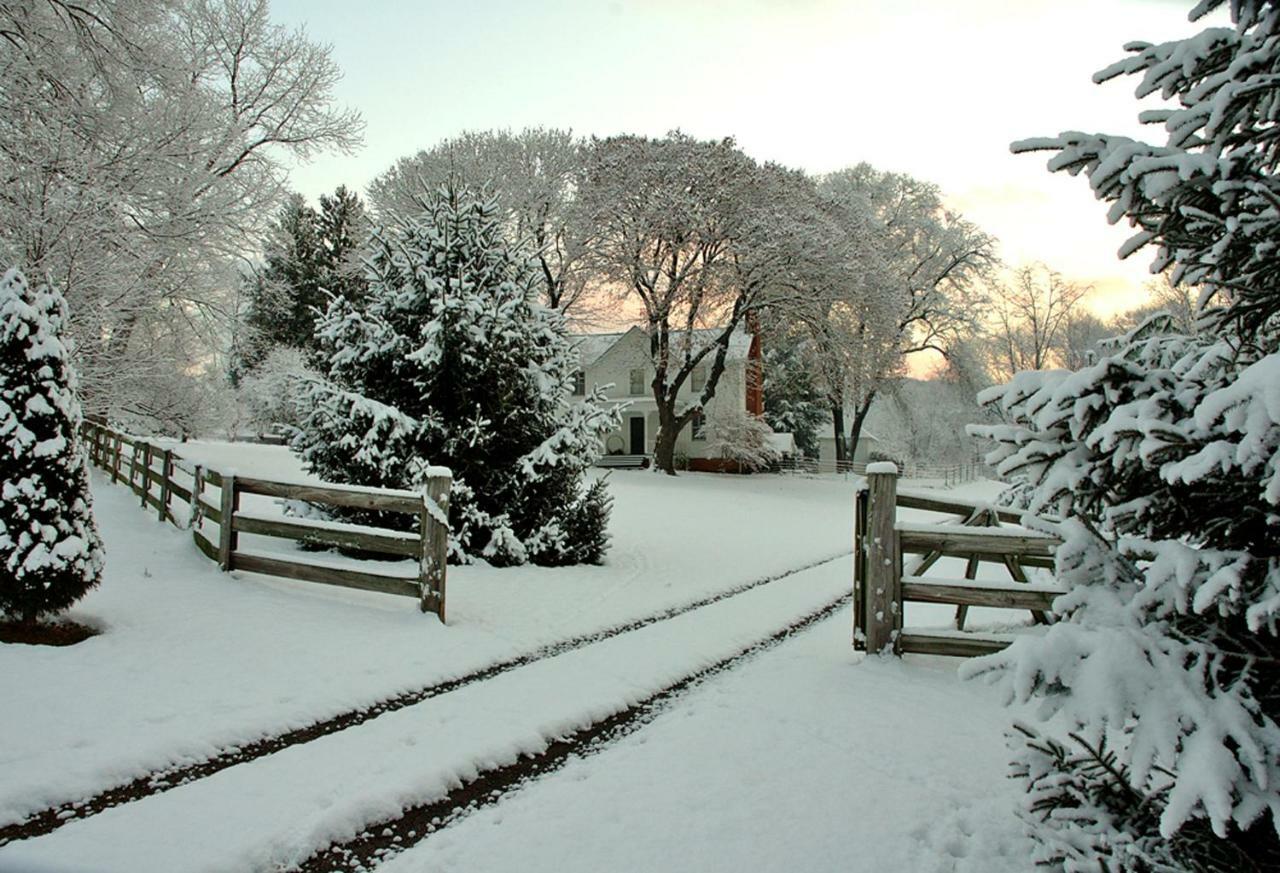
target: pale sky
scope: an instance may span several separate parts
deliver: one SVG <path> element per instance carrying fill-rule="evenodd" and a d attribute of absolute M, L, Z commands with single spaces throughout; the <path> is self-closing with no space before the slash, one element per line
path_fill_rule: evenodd
<path fill-rule="evenodd" d="M 1075 279 L 1095 284 L 1094 307 L 1106 315 L 1137 303 L 1151 256 L 1142 252 L 1121 263 L 1115 254 L 1129 230 L 1108 225 L 1085 180 L 1047 173 L 1044 155 L 1010 155 L 1011 140 L 1075 129 L 1139 136 L 1162 142 L 1161 131 L 1139 127 L 1133 80 L 1092 85 L 1091 73 L 1120 58 L 1128 40 L 1162 41 L 1194 33 L 1202 27 L 1185 19 L 1193 3 L 1170 0 L 928 0 L 893 2 L 818 0 L 474 0 L 470 2 L 272 0 L 272 18 L 286 25 L 303 25 L 313 39 L 331 44 L 345 75 L 336 97 L 362 113 L 367 123 L 365 147 L 353 156 L 323 156 L 293 172 L 293 185 L 311 199 L 342 184 L 361 190 L 395 160 L 467 129 L 565 127 L 580 135 L 661 134 L 676 127 L 704 139 L 732 135 L 749 155 L 820 173 L 863 162 L 937 183 L 959 211 L 1001 241 L 1001 255 L 1011 263 L 1037 259 Z"/>

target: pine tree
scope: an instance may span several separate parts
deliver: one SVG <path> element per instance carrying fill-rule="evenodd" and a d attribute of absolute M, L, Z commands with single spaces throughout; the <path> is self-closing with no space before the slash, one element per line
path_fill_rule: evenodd
<path fill-rule="evenodd" d="M 456 561 L 482 557 L 495 564 L 599 562 L 607 546 L 608 493 L 601 482 L 584 489 L 583 472 L 598 457 L 600 434 L 618 425 L 615 411 L 603 409 L 599 395 L 575 405 L 571 391 L 575 366 L 560 314 L 538 305 L 536 264 L 523 247 L 508 244 L 494 204 L 451 189 L 421 203 L 422 213 L 398 219 L 374 234 L 364 303 L 336 297 L 318 323 L 318 332 L 331 363 L 327 380 L 308 387 L 309 414 L 293 442 L 308 468 L 323 478 L 363 485 L 406 488 L 421 483 L 432 465 L 448 466 L 455 476 L 451 498 L 451 555 Z M 361 516 L 387 526 L 402 522 L 403 517 Z"/>
<path fill-rule="evenodd" d="M 1127 217 L 1139 230 L 1128 251 L 1155 244 L 1157 267 L 1203 285 L 1201 331 L 1180 335 L 1172 318 L 1159 314 L 1109 345 L 1098 362 L 1077 371 L 1026 372 L 981 396 L 1011 423 L 974 429 L 997 443 L 990 460 L 1004 474 L 1024 476 L 1031 488 L 1030 508 L 1063 516 L 1055 571 L 1070 591 L 1055 604 L 1062 621 L 966 668 L 1000 682 L 1011 699 L 1042 698 L 1043 712 L 1074 728 L 1074 749 L 1030 732 L 1016 764 L 1030 791 L 1025 815 L 1041 848 L 1038 860 L 1072 870 L 1280 870 L 1280 496 L 1280 291 L 1274 254 L 1280 244 L 1280 188 L 1274 132 L 1280 116 L 1273 71 L 1280 66 L 1280 12 L 1266 2 L 1231 3 L 1235 28 L 1212 28 L 1193 38 L 1157 45 L 1130 43 L 1132 55 L 1094 78 L 1143 73 L 1139 96 L 1159 91 L 1178 108 L 1143 113 L 1146 119 L 1163 123 L 1169 139 L 1160 147 L 1112 136 L 1074 133 L 1016 144 L 1015 150 L 1052 149 L 1051 168 L 1086 173 L 1099 197 L 1112 201 L 1111 220 Z M 1223 4 L 1205 0 L 1191 13 L 1194 19 Z"/>
<path fill-rule="evenodd" d="M 366 292 L 366 283 L 359 260 L 366 234 L 366 210 L 363 202 L 356 193 L 340 185 L 332 195 L 321 195 L 319 199 L 320 206 L 315 222 L 319 245 L 317 257 L 322 274 L 321 286 L 326 293 L 358 302 Z M 327 297 L 315 303 L 318 311 L 323 311 L 327 304 Z"/>
<path fill-rule="evenodd" d="M 98 584 L 102 566 L 101 545 L 92 516 L 88 477 L 78 437 L 81 413 L 67 347 L 61 337 L 66 323 L 66 305 L 61 295 L 45 286 L 32 290 L 19 270 L 11 268 L 0 280 L 0 600 L 0 612 L 32 624 L 40 616 L 64 610 Z"/>
<path fill-rule="evenodd" d="M 341 185 L 332 196 L 322 194 L 318 212 L 295 193 L 281 206 L 267 242 L 264 267 L 245 278 L 245 333 L 233 360 L 232 382 L 237 385 L 246 373 L 258 367 L 276 347 L 302 349 L 313 357 L 320 347 L 315 337 L 316 319 L 334 295 L 357 301 L 364 295 L 365 283 L 358 260 L 364 237 L 365 209 L 358 196 Z"/>
<path fill-rule="evenodd" d="M 764 419 L 776 433 L 793 433 L 798 450 L 808 457 L 817 457 L 819 453 L 819 430 L 826 425 L 829 413 L 826 398 L 815 384 L 809 364 L 804 358 L 805 341 L 796 330 L 782 331 L 767 347 L 764 357 Z"/>

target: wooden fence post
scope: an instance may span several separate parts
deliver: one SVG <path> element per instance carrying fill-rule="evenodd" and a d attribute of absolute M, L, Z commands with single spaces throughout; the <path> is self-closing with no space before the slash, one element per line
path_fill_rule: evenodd
<path fill-rule="evenodd" d="M 162 466 L 160 488 L 160 505 L 158 513 L 161 522 L 167 521 L 169 513 L 168 508 L 170 496 L 170 485 L 172 470 L 172 451 L 166 448 L 161 454 Z"/>
<path fill-rule="evenodd" d="M 120 480 L 120 468 L 122 464 L 123 447 L 122 438 L 119 434 L 116 434 L 114 442 L 114 448 L 112 466 L 111 470 L 113 483 L 118 483 Z"/>
<path fill-rule="evenodd" d="M 136 484 L 138 461 L 139 461 L 140 447 L 139 443 L 135 440 L 132 444 L 128 472 L 128 484 L 131 490 L 136 490 Z"/>
<path fill-rule="evenodd" d="M 188 523 L 188 528 L 195 528 L 199 526 L 203 517 L 200 499 L 203 492 L 204 483 L 202 466 L 198 464 L 194 466 L 194 476 L 192 484 Z"/>
<path fill-rule="evenodd" d="M 142 450 L 142 462 L 141 501 L 141 507 L 145 510 L 147 507 L 147 499 L 149 494 L 150 476 L 152 457 L 152 445 L 148 442 L 144 442 Z"/>
<path fill-rule="evenodd" d="M 862 546 L 866 536 L 867 516 L 867 491 L 864 483 L 855 493 L 854 506 L 854 617 L 853 640 L 855 649 L 864 650 L 866 629 L 864 592 L 866 573 L 865 551 Z"/>
<path fill-rule="evenodd" d="M 862 613 L 865 623 L 866 652 L 876 654 L 888 647 L 896 649 L 897 633 L 901 623 L 901 553 L 895 528 L 896 514 L 896 494 L 898 471 L 893 463 L 870 464 L 867 469 L 868 488 L 867 519 L 862 545 L 864 554 L 863 608 Z"/>
<path fill-rule="evenodd" d="M 435 612 L 443 624 L 447 618 L 445 606 L 449 526 L 448 521 L 451 476 L 432 476 L 427 478 L 423 496 L 423 509 L 420 515 L 421 556 L 420 561 L 421 610 Z"/>
<path fill-rule="evenodd" d="M 239 496 L 234 475 L 226 474 L 222 475 L 219 537 L 219 564 L 222 570 L 227 571 L 233 569 L 233 554 L 236 548 L 238 538 L 233 529 L 233 520 L 239 505 Z"/>

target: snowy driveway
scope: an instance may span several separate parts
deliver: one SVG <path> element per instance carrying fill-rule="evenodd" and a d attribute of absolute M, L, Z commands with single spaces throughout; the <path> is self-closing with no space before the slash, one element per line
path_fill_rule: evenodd
<path fill-rule="evenodd" d="M 1030 846 L 1011 812 L 1021 789 L 1005 777 L 1008 758 L 1000 738 L 1011 718 L 983 688 L 957 681 L 954 660 L 924 658 L 866 663 L 847 646 L 848 618 L 842 614 L 692 691 L 649 724 L 596 755 L 572 761 L 561 770 L 450 826 L 379 868 L 379 873 L 494 873 L 518 869 L 525 873 L 588 873 L 615 869 L 634 873 L 714 873 L 824 871 L 891 873 L 1027 871 Z"/>

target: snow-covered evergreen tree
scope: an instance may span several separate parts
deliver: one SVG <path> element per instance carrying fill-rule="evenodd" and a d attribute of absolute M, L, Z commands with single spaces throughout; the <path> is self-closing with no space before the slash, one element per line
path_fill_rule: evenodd
<path fill-rule="evenodd" d="M 264 266 L 243 279 L 244 308 L 232 357 L 230 379 L 237 385 L 262 365 L 275 349 L 284 347 L 303 350 L 312 356 L 317 352 L 316 319 L 331 295 L 360 300 L 366 284 L 358 261 L 367 222 L 363 203 L 357 195 L 341 185 L 333 195 L 321 195 L 319 211 L 309 206 L 299 194 L 291 195 L 278 211 L 266 244 Z"/>
<path fill-rule="evenodd" d="M 0 613 L 32 624 L 39 616 L 64 610 L 98 584 L 102 566 L 101 546 L 92 515 L 87 473 L 77 433 L 82 419 L 67 347 L 62 338 L 66 320 L 66 306 L 61 294 L 44 286 L 32 289 L 20 271 L 11 268 L 0 280 Z"/>
<path fill-rule="evenodd" d="M 764 418 L 768 425 L 777 433 L 793 433 L 798 450 L 808 457 L 817 457 L 819 453 L 818 432 L 826 423 L 828 415 L 826 398 L 816 385 L 804 353 L 808 341 L 799 330 L 781 330 L 772 335 L 764 354 Z"/>
<path fill-rule="evenodd" d="M 1217 296 L 1226 303 L 1201 318 L 1214 328 L 1180 335 L 1169 315 L 1155 317 L 1112 343 L 1097 363 L 1077 371 L 1027 372 L 982 396 L 1011 423 L 975 429 L 997 443 L 991 458 L 1003 473 L 1024 475 L 1032 488 L 1030 508 L 1064 516 L 1056 572 L 1070 589 L 1055 605 L 1064 620 L 966 668 L 998 681 L 1012 700 L 1042 699 L 1043 709 L 1075 729 L 1070 744 L 1030 735 L 1016 765 L 1031 794 L 1026 814 L 1042 847 L 1039 860 L 1073 870 L 1280 870 L 1280 455 L 1280 294 L 1275 255 L 1280 239 L 1276 131 L 1280 110 L 1274 71 L 1280 67 L 1280 11 L 1267 2 L 1231 3 L 1234 28 L 1212 28 L 1189 39 L 1157 45 L 1130 44 L 1131 57 L 1095 77 L 1142 73 L 1139 96 L 1159 91 L 1177 107 L 1143 114 L 1169 133 L 1162 147 L 1104 135 L 1068 134 L 1014 145 L 1057 152 L 1049 167 L 1086 173 L 1099 196 L 1112 202 L 1111 219 L 1127 218 L 1140 229 L 1128 249 L 1158 245 L 1155 267 L 1203 285 L 1202 305 Z M 1191 13 L 1194 19 L 1224 4 L 1205 0 Z"/>
<path fill-rule="evenodd" d="M 348 299 L 336 298 L 318 324 L 318 334 L 332 361 L 327 381 L 313 381 L 307 391 L 311 410 L 293 442 L 308 468 L 325 479 L 385 487 L 411 487 L 422 482 L 432 464 L 450 467 L 454 475 L 450 513 L 452 558 L 484 558 L 495 564 L 567 564 L 600 561 L 607 545 L 608 493 L 602 482 L 584 488 L 583 473 L 599 454 L 601 434 L 617 426 L 617 415 L 595 395 L 575 404 L 571 391 L 575 364 L 560 314 L 539 305 L 536 266 L 524 247 L 507 242 L 495 204 L 465 193 L 444 189 L 414 215 L 403 217 L 374 234 L 366 300 L 358 307 Z M 393 524 L 406 518 L 389 515 L 378 523 Z"/>

